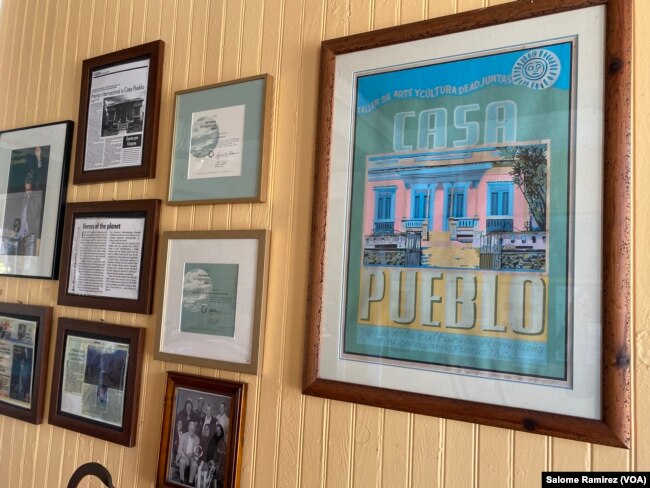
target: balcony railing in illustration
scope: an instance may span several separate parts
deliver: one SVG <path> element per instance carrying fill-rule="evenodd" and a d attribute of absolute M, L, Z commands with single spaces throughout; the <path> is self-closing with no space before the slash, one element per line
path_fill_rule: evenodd
<path fill-rule="evenodd" d="M 450 240 L 462 242 L 472 242 L 474 234 L 474 230 L 478 222 L 478 218 L 460 217 L 449 217 L 448 221 L 448 225 L 450 233 Z"/>
<path fill-rule="evenodd" d="M 390 235 L 394 234 L 394 221 L 376 221 L 374 224 L 374 235 Z"/>
<path fill-rule="evenodd" d="M 501 218 L 490 218 L 486 219 L 486 232 L 509 232 L 513 231 L 513 219 L 510 217 L 505 218 L 499 217 Z"/>
<path fill-rule="evenodd" d="M 422 237 L 425 241 L 429 239 L 428 224 L 429 226 L 428 219 L 419 218 L 415 219 L 407 219 L 405 218 L 401 220 L 402 228 L 403 232 L 416 231 L 421 232 Z"/>

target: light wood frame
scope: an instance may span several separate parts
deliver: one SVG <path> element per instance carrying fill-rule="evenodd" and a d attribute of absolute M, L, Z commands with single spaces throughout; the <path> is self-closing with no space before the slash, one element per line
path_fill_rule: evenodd
<path fill-rule="evenodd" d="M 303 392 L 311 395 L 399 410 L 609 445 L 629 448 L 631 435 L 630 386 L 630 208 L 632 3 L 626 0 L 542 0 L 533 2 L 521 0 L 503 5 L 327 41 L 322 43 L 320 88 L 310 274 L 308 316 L 303 383 Z M 325 242 L 327 237 L 326 206 L 329 191 L 334 79 L 336 58 L 341 54 L 388 46 L 408 41 L 423 39 L 588 7 L 606 5 L 605 109 L 604 192 L 603 208 L 602 301 L 602 421 L 498 405 L 494 405 L 360 385 L 325 379 L 319 376 L 320 340 L 322 323 L 325 261 Z"/>

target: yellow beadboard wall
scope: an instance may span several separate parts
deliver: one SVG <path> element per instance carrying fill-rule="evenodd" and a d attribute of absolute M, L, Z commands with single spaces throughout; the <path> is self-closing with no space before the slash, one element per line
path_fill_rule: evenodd
<path fill-rule="evenodd" d="M 252 376 L 159 362 L 152 359 L 155 316 L 56 306 L 57 282 L 0 277 L 0 301 L 55 306 L 55 318 L 64 316 L 147 328 L 137 446 L 126 448 L 45 424 L 37 426 L 0 416 L 0 488 L 64 487 L 76 466 L 94 459 L 108 466 L 118 488 L 147 487 L 155 485 L 165 374 L 169 370 L 243 381 L 249 384 L 243 450 L 241 487 L 309 487 L 539 487 L 541 470 L 650 470 L 650 410 L 646 405 L 650 400 L 650 300 L 634 300 L 633 445 L 630 451 L 302 396 L 300 392 L 313 169 L 319 51 L 320 40 L 503 3 L 493 0 L 0 0 L 0 130 L 77 117 L 82 59 L 160 38 L 166 43 L 156 179 L 68 187 L 68 201 L 150 198 L 165 199 L 169 168 L 173 94 L 177 90 L 268 72 L 276 79 L 268 203 L 162 208 L 161 230 L 191 230 L 269 228 L 272 232 L 265 351 L 262 375 Z M 650 221 L 644 213 L 650 204 L 650 165 L 650 123 L 646 115 L 650 107 L 650 0 L 635 0 L 635 135 L 635 162 L 634 248 L 638 250 L 634 271 L 634 294 L 645 298 L 650 292 L 650 254 L 641 247 L 650 241 Z"/>

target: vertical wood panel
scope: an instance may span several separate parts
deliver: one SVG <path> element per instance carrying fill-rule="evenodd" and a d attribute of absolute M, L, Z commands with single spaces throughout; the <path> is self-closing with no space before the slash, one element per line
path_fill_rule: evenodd
<path fill-rule="evenodd" d="M 472 469 L 474 458 L 474 428 L 471 424 L 455 421 L 447 420 L 445 432 L 444 486 L 448 488 L 464 488 L 473 486 L 473 479 L 475 475 L 474 469 Z"/>
<path fill-rule="evenodd" d="M 14 126 L 26 126 L 25 103 L 28 97 L 28 91 L 29 80 L 32 70 L 32 62 L 34 43 L 34 29 L 33 20 L 36 14 L 36 2 L 33 0 L 23 4 L 23 14 L 21 41 L 21 48 L 18 54 L 16 72 L 16 84 L 13 93 L 12 100 L 9 106 L 14 114 L 12 122 Z"/>
<path fill-rule="evenodd" d="M 547 463 L 546 437 L 520 432 L 516 432 L 513 436 L 513 450 L 514 486 L 523 488 L 539 484 L 539 472 L 549 470 Z"/>
<path fill-rule="evenodd" d="M 366 406 L 360 405 L 356 407 L 355 430 L 353 434 L 354 451 L 353 466 L 364 466 L 363 470 L 353 470 L 352 477 L 353 486 L 364 486 L 373 487 L 382 485 L 382 449 L 384 421 L 383 410 Z"/>
<path fill-rule="evenodd" d="M 384 416 L 383 428 L 382 471 L 382 486 L 387 487 L 406 487 L 410 486 L 410 475 L 408 467 L 412 456 L 411 447 L 412 449 L 411 428 L 412 415 L 390 410 L 386 410 Z"/>
<path fill-rule="evenodd" d="M 353 433 L 356 428 L 354 419 L 355 411 L 355 406 L 350 404 L 336 401 L 328 401 L 329 405 L 329 413 L 328 428 L 326 446 L 326 468 L 325 479 L 327 488 L 342 488 L 346 487 L 350 488 L 353 474 L 352 466 L 351 449 L 353 441 Z"/>
<path fill-rule="evenodd" d="M 589 471 L 591 468 L 590 464 L 591 456 L 591 447 L 589 444 L 562 439 L 552 439 L 552 457 L 551 470 L 560 471 Z"/>
<path fill-rule="evenodd" d="M 22 50 L 19 33 L 19 28 L 22 24 L 24 17 L 18 3 L 19 2 L 12 2 L 3 7 L 3 12 L 8 18 L 5 25 L 12 26 L 7 30 L 8 36 L 11 34 L 11 38 L 6 39 L 3 45 L 3 68 L 0 72 L 0 76 L 3 82 L 4 93 L 0 94 L 3 99 L 3 109 L 0 113 L 3 128 L 11 127 L 11 121 L 10 116 L 14 116 L 9 107 L 10 95 L 14 89 L 12 82 L 15 77 L 16 70 L 15 67 L 18 63 L 16 59 Z"/>
<path fill-rule="evenodd" d="M 426 4 L 419 0 L 401 0 L 400 7 L 400 18 L 399 20 L 400 24 L 418 21 L 423 19 L 423 14 L 426 8 Z"/>
<path fill-rule="evenodd" d="M 434 488 L 438 487 L 438 472 L 440 464 L 441 455 L 440 434 L 440 419 L 418 415 L 415 414 L 413 424 L 413 452 L 411 466 L 411 472 L 412 486 L 415 488 Z"/>
<path fill-rule="evenodd" d="M 323 464 L 325 450 L 324 452 L 323 444 L 327 434 L 324 429 L 325 419 L 325 400 L 314 397 L 305 397 L 303 404 L 301 444 L 302 445 L 300 465 L 301 469 L 299 481 L 299 486 L 318 488 L 323 486 L 324 476 Z"/>
<path fill-rule="evenodd" d="M 484 7 L 486 4 L 487 0 L 457 0 L 457 11 L 460 12 L 477 9 Z"/>
<path fill-rule="evenodd" d="M 508 478 L 510 478 L 513 467 L 512 457 L 511 432 L 507 430 L 483 426 L 479 426 L 478 453 L 478 472 L 476 475 L 478 482 L 478 486 L 506 486 Z"/>

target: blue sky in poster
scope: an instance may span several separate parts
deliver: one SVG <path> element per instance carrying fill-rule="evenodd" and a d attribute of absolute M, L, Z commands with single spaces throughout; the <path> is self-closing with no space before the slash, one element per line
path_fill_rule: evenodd
<path fill-rule="evenodd" d="M 357 80 L 357 109 L 367 106 L 371 110 L 387 102 L 387 93 L 394 99 L 396 91 L 413 89 L 410 93 L 402 93 L 402 98 L 434 98 L 445 95 L 466 95 L 489 84 L 507 86 L 512 84 L 513 67 L 525 53 L 540 48 L 553 52 L 561 63 L 559 76 L 553 85 L 554 88 L 569 90 L 571 78 L 571 54 L 572 42 L 561 43 L 491 55 L 479 55 L 473 58 L 396 70 L 389 72 L 360 76 Z M 493 75 L 502 75 L 495 78 L 486 79 Z M 455 92 L 451 91 L 446 87 L 455 87 Z M 416 90 L 428 90 L 417 94 Z"/>

